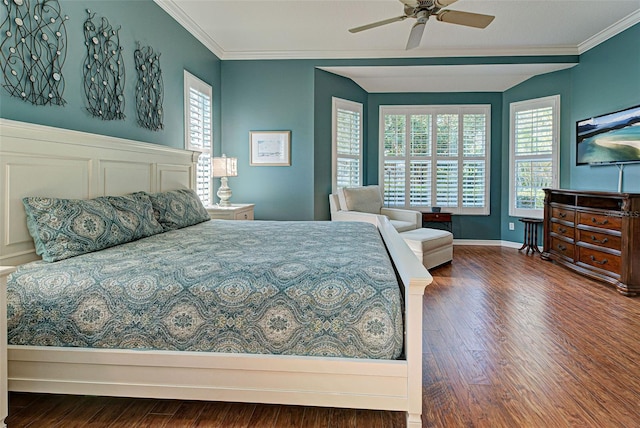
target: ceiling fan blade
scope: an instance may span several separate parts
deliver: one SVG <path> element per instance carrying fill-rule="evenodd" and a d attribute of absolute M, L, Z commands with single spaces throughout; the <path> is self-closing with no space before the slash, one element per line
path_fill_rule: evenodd
<path fill-rule="evenodd" d="M 484 29 L 494 20 L 495 16 L 459 11 L 449 10 L 439 11 L 435 18 L 439 21 L 461 25 Z"/>
<path fill-rule="evenodd" d="M 446 7 L 454 3 L 459 0 L 435 0 L 434 5 L 437 8 L 441 9 Z"/>
<path fill-rule="evenodd" d="M 417 48 L 420 45 L 421 39 L 425 29 L 425 23 L 418 22 L 412 27 L 406 47 L 406 50 Z"/>
<path fill-rule="evenodd" d="M 402 15 L 402 16 L 391 18 L 384 20 L 357 27 L 349 29 L 349 32 L 354 33 L 360 32 L 366 30 L 374 28 L 395 22 L 402 21 L 408 17 L 406 15 Z"/>

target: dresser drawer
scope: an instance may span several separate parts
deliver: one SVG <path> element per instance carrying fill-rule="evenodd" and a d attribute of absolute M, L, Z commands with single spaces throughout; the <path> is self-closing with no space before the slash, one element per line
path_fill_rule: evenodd
<path fill-rule="evenodd" d="M 593 267 L 607 271 L 617 275 L 621 275 L 621 260 L 620 256 L 600 251 L 590 248 L 579 246 L 579 262 L 589 265 Z"/>
<path fill-rule="evenodd" d="M 578 230 L 578 241 L 587 243 L 601 247 L 612 249 L 620 251 L 622 247 L 621 240 L 621 236 L 612 235 L 605 233 L 596 232 L 585 230 Z"/>
<path fill-rule="evenodd" d="M 552 217 L 561 220 L 573 223 L 575 222 L 575 210 L 569 209 L 565 209 L 554 207 L 552 209 Z"/>
<path fill-rule="evenodd" d="M 574 228 L 561 223 L 552 222 L 551 225 L 551 232 L 571 239 L 574 239 Z"/>
<path fill-rule="evenodd" d="M 578 223 L 582 225 L 608 229 L 615 230 L 620 230 L 622 226 L 622 218 L 614 216 L 609 216 L 602 214 L 587 213 L 583 212 L 578 212 Z"/>
<path fill-rule="evenodd" d="M 575 247 L 573 242 L 569 242 L 556 238 L 552 238 L 550 252 L 560 255 L 568 259 L 573 260 L 574 258 L 574 247 Z"/>

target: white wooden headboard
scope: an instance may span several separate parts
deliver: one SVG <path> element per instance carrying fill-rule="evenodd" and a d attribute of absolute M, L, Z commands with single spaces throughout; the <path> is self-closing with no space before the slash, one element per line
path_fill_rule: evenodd
<path fill-rule="evenodd" d="M 28 232 L 22 198 L 26 196 L 42 196 L 83 199 L 107 195 L 120 195 L 137 191 L 156 192 L 184 188 L 193 188 L 195 184 L 195 166 L 199 153 L 153 144 L 33 124 L 0 119 L 0 265 L 14 265 L 37 259 L 31 237 Z"/>

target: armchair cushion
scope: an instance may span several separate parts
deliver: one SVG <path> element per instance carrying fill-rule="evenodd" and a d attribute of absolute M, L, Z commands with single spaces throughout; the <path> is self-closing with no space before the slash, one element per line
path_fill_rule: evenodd
<path fill-rule="evenodd" d="M 354 211 L 375 214 L 379 214 L 383 206 L 383 202 L 379 186 L 373 185 L 374 186 L 369 186 L 350 188 L 343 188 L 342 191 L 344 199 L 344 205 L 343 209 L 350 211 Z"/>
<path fill-rule="evenodd" d="M 414 222 L 390 219 L 391 224 L 399 233 L 402 232 L 414 230 L 416 229 L 416 223 Z"/>

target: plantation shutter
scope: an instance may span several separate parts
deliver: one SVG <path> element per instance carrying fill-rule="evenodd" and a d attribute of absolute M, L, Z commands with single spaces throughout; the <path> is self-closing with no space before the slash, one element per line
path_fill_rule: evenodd
<path fill-rule="evenodd" d="M 510 215 L 536 217 L 541 218 L 544 204 L 544 188 L 555 187 L 554 169 L 554 159 L 556 155 L 556 119 L 557 109 L 555 96 L 539 100 L 535 100 L 531 103 L 516 103 L 512 104 L 511 169 L 511 196 Z"/>
<path fill-rule="evenodd" d="M 185 120 L 186 136 L 186 149 L 201 151 L 196 168 L 196 192 L 205 206 L 213 204 L 211 182 L 211 167 L 213 131 L 212 126 L 212 90 L 210 86 L 191 75 L 185 71 L 185 102 L 187 109 Z"/>
<path fill-rule="evenodd" d="M 489 188 L 488 165 L 489 130 L 488 126 L 490 106 L 382 106 L 381 111 L 381 146 L 382 172 L 381 180 L 384 184 L 384 201 L 386 206 L 406 208 L 427 208 L 431 206 L 439 206 L 454 214 L 489 214 L 488 200 Z"/>
<path fill-rule="evenodd" d="M 362 133 L 362 104 L 336 98 L 333 98 L 333 190 L 334 192 L 343 187 L 353 187 L 362 185 L 362 144 L 363 140 Z"/>

